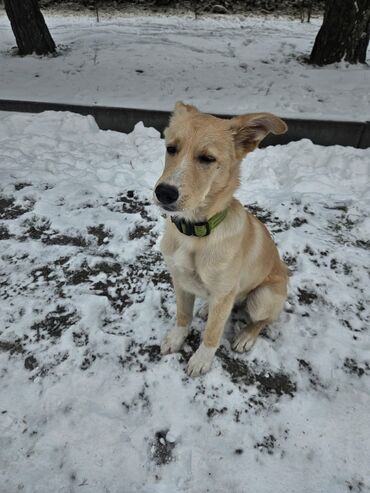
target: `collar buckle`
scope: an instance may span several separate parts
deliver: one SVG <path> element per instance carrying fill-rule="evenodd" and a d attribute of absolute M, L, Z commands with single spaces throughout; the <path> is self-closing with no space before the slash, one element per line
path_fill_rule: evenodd
<path fill-rule="evenodd" d="M 198 237 L 203 237 L 207 236 L 211 233 L 211 229 L 208 221 L 204 221 L 206 222 L 201 222 L 195 223 L 192 225 L 194 230 L 194 235 Z"/>

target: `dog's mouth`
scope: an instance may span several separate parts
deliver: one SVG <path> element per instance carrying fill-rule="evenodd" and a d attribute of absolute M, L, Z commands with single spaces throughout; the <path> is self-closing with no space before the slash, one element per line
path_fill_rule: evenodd
<path fill-rule="evenodd" d="M 163 215 L 168 216 L 173 216 L 177 214 L 179 210 L 176 204 L 161 204 L 160 202 L 156 201 L 155 202 L 155 203 L 162 213 Z"/>
<path fill-rule="evenodd" d="M 153 201 L 163 212 L 168 213 L 171 215 L 179 210 L 178 205 L 178 203 L 176 202 L 169 204 L 164 204 L 159 201 L 158 200 L 154 194 L 153 199 Z"/>
<path fill-rule="evenodd" d="M 176 212 L 177 210 L 177 206 L 175 204 L 171 205 L 165 205 L 161 204 L 161 208 L 168 212 Z"/>
<path fill-rule="evenodd" d="M 160 210 L 163 216 L 168 217 L 179 217 L 185 220 L 190 221 L 200 221 L 204 219 L 199 219 L 200 215 L 203 218 L 203 214 L 200 213 L 198 209 L 190 209 L 183 207 L 182 202 L 177 201 L 171 204 L 162 204 L 154 197 L 153 201 Z"/>

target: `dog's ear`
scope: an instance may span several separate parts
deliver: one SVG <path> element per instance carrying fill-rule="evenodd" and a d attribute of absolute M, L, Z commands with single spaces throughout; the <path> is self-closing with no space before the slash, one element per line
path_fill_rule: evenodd
<path fill-rule="evenodd" d="M 164 131 L 163 134 L 166 139 L 168 135 L 168 131 L 172 124 L 173 124 L 177 121 L 177 117 L 185 116 L 185 115 L 193 113 L 199 113 L 199 110 L 194 106 L 186 104 L 180 101 L 178 101 L 175 105 L 174 109 L 171 115 L 170 114 L 169 125 Z"/>
<path fill-rule="evenodd" d="M 247 153 L 255 149 L 258 145 L 269 133 L 278 134 L 282 134 L 286 132 L 288 128 L 285 122 L 276 116 L 270 113 L 255 113 L 251 114 L 247 114 L 232 118 L 230 121 L 230 129 L 234 139 L 236 154 L 238 159 L 242 159 Z"/>
<path fill-rule="evenodd" d="M 196 106 L 185 104 L 180 101 L 178 101 L 175 105 L 173 115 L 179 115 L 189 113 L 195 113 L 200 111 L 195 107 Z"/>

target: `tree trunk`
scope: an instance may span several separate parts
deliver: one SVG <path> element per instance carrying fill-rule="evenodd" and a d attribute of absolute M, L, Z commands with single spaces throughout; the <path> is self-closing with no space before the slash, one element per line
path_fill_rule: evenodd
<path fill-rule="evenodd" d="M 10 21 L 13 32 L 15 36 L 20 55 L 25 55 L 34 53 L 41 55 L 55 52 L 56 48 L 55 44 L 51 36 L 39 7 L 37 0 L 5 0 L 5 9 Z"/>
<path fill-rule="evenodd" d="M 310 56 L 310 63 L 320 65 L 330 64 L 344 60 L 352 64 L 359 63 L 366 63 L 366 55 L 370 34 L 370 0 L 326 0 L 326 3 L 323 23 L 316 38 L 313 49 Z"/>

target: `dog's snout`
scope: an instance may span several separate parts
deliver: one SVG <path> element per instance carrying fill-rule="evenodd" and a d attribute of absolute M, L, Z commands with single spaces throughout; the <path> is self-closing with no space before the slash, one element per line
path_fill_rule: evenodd
<path fill-rule="evenodd" d="M 162 204 L 167 205 L 174 203 L 178 199 L 179 193 L 177 188 L 173 186 L 166 184 L 161 183 L 156 187 L 155 192 L 157 198 Z"/>

